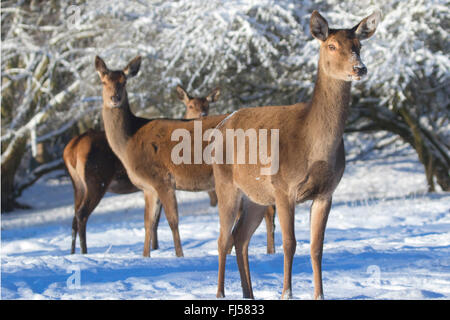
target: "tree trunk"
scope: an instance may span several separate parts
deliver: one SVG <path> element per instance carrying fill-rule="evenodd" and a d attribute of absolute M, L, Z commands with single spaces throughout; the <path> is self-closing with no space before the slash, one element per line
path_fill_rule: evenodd
<path fill-rule="evenodd" d="M 426 129 L 421 127 L 418 120 L 411 115 L 405 107 L 402 107 L 399 111 L 405 121 L 411 130 L 414 141 L 414 147 L 419 157 L 419 159 L 424 166 L 428 185 L 428 192 L 435 192 L 435 186 L 434 179 L 436 176 L 436 181 L 444 191 L 450 191 L 449 184 L 450 176 L 449 178 L 450 160 L 448 156 L 439 146 L 437 142 L 433 141 L 432 136 L 428 133 Z"/>
<path fill-rule="evenodd" d="M 16 208 L 24 208 L 25 206 L 21 205 L 16 201 L 15 176 L 20 164 L 22 158 L 26 151 L 27 135 L 23 135 L 12 147 L 12 148 L 5 157 L 2 158 L 1 167 L 1 212 L 6 212 L 14 210 Z"/>

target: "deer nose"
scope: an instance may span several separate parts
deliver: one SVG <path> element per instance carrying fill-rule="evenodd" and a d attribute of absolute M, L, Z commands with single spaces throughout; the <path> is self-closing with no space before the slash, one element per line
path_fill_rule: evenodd
<path fill-rule="evenodd" d="M 356 72 L 358 76 L 363 76 L 367 74 L 367 68 L 363 65 L 361 66 L 356 66 L 354 67 L 354 71 Z"/>
<path fill-rule="evenodd" d="M 114 95 L 110 97 L 110 98 L 113 103 L 117 103 L 121 101 L 119 100 L 121 100 L 119 95 Z"/>

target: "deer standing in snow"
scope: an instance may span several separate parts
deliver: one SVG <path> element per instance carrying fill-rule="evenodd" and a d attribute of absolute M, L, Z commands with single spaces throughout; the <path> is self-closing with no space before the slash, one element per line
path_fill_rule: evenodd
<path fill-rule="evenodd" d="M 74 216 L 72 224 L 72 242 L 71 253 L 75 254 L 77 233 L 79 235 L 81 254 L 87 254 L 86 229 L 88 218 L 103 197 L 106 191 L 118 194 L 130 194 L 140 190 L 132 184 L 121 162 L 115 155 L 108 144 L 104 131 L 88 130 L 88 131 L 71 139 L 64 149 L 63 156 L 64 162 L 71 178 L 74 191 Z M 207 97 L 191 97 L 181 86 L 177 86 L 176 90 L 178 98 L 185 104 L 186 109 L 184 119 L 191 119 L 198 118 L 208 115 L 210 103 L 217 101 L 220 94 L 219 88 L 214 89 Z M 158 249 L 157 231 L 161 210 L 160 205 L 156 210 L 155 222 L 153 227 L 151 244 L 153 250 Z M 217 198 L 214 191 L 209 191 L 210 203 L 214 207 L 217 203 Z M 148 215 L 150 200 L 145 194 L 145 215 Z M 150 243 L 145 242 L 143 256 L 148 256 Z"/>
<path fill-rule="evenodd" d="M 162 203 L 172 233 L 175 246 L 176 256 L 181 257 L 183 254 L 178 227 L 178 211 L 175 190 L 196 191 L 214 191 L 214 177 L 211 165 L 204 162 L 195 163 L 195 152 L 190 155 L 194 162 L 175 164 L 172 158 L 172 150 L 179 144 L 172 139 L 174 131 L 181 129 L 186 131 L 190 136 L 194 136 L 195 122 L 200 122 L 203 130 L 213 129 L 228 116 L 220 115 L 203 117 L 197 120 L 181 119 L 146 119 L 137 117 L 131 112 L 127 96 L 126 83 L 129 78 L 133 77 L 138 73 L 141 62 L 141 56 L 134 58 L 123 70 L 110 70 L 98 55 L 95 60 L 95 67 L 99 75 L 103 88 L 102 92 L 103 102 L 102 114 L 107 140 L 112 150 L 123 165 L 131 182 L 144 193 L 146 201 L 145 223 L 145 239 L 144 256 L 150 256 L 150 249 L 149 244 L 152 237 L 158 211 Z M 274 210 L 270 207 L 264 210 L 267 215 L 266 219 L 268 235 L 271 239 L 271 243 L 273 247 L 273 224 Z M 208 144 L 205 138 L 200 141 L 200 153 Z M 192 150 L 196 149 L 195 138 L 192 142 Z"/>
<path fill-rule="evenodd" d="M 279 157 L 279 170 L 273 175 L 260 175 L 263 164 L 214 163 L 215 190 L 217 194 L 220 219 L 220 235 L 218 240 L 219 264 L 217 297 L 224 297 L 224 279 L 226 254 L 230 245 L 234 242 L 244 298 L 253 298 L 248 259 L 248 245 L 251 237 L 263 218 L 265 206 L 275 204 L 281 228 L 284 253 L 284 278 L 282 298 L 291 298 L 291 284 L 292 264 L 296 246 L 294 227 L 295 205 L 308 200 L 313 200 L 310 215 L 311 258 L 314 277 L 314 299 L 323 299 L 321 266 L 325 228 L 332 201 L 332 196 L 343 174 L 345 166 L 345 154 L 343 140 L 343 134 L 349 106 L 351 81 L 360 79 L 367 74 L 367 70 L 360 58 L 361 41 L 373 36 L 382 14 L 375 12 L 350 29 L 335 29 L 329 28 L 327 21 L 315 10 L 310 18 L 310 31 L 320 44 L 318 71 L 311 101 L 284 106 L 271 106 L 240 109 L 226 119 L 218 128 L 225 135 L 226 130 L 261 128 L 269 130 L 274 128 L 279 130 L 279 150 L 270 157 Z M 240 202 L 244 196 L 252 201 L 252 210 L 245 210 L 238 222 L 233 229 Z"/>

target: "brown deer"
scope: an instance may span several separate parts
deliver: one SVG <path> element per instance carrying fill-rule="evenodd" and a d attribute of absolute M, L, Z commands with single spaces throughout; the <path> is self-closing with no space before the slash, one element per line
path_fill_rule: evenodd
<path fill-rule="evenodd" d="M 191 163 L 175 164 L 172 160 L 172 151 L 178 142 L 172 139 L 173 132 L 178 129 L 185 129 L 190 136 L 194 136 L 195 121 L 201 122 L 202 130 L 214 129 L 228 115 L 219 115 L 203 117 L 197 120 L 165 119 L 146 119 L 137 117 L 131 112 L 127 97 L 126 84 L 127 79 L 136 75 L 139 71 L 141 60 L 140 56 L 135 58 L 122 70 L 109 70 L 103 60 L 98 55 L 95 59 L 95 66 L 103 86 L 102 94 L 103 98 L 102 114 L 107 140 L 113 151 L 123 164 L 132 183 L 143 191 L 148 201 L 148 208 L 145 214 L 146 244 L 150 242 L 156 221 L 156 212 L 161 202 L 174 238 L 176 256 L 183 256 L 178 227 L 178 211 L 175 190 L 196 191 L 214 191 L 214 177 L 211 165 L 204 162 L 195 165 L 195 151 L 191 156 Z M 268 248 L 273 251 L 273 226 L 274 208 L 267 208 L 266 223 L 268 234 Z M 150 247 L 145 247 L 144 256 L 150 256 Z M 207 145 L 207 139 L 203 138 L 201 152 Z M 195 150 L 195 138 L 191 143 L 191 149 Z"/>
<path fill-rule="evenodd" d="M 83 254 L 87 253 L 86 234 L 86 225 L 89 217 L 104 195 L 106 191 L 118 194 L 127 194 L 141 191 L 131 183 L 121 162 L 115 155 L 109 146 L 104 131 L 90 130 L 71 139 L 65 148 L 63 154 L 64 162 L 71 178 L 74 191 L 74 209 L 75 214 L 72 224 L 72 242 L 71 253 L 75 254 L 77 233 L 79 234 L 81 251 Z M 185 104 L 186 110 L 184 118 L 189 119 L 202 117 L 208 115 L 210 103 L 217 101 L 221 91 L 217 87 L 207 97 L 191 97 L 181 86 L 177 86 L 176 90 L 178 98 Z M 160 205 L 156 210 L 156 220 L 152 234 L 152 249 L 158 249 L 157 230 L 161 209 Z M 217 198 L 214 191 L 209 191 L 211 206 L 217 205 Z M 145 195 L 145 211 L 149 210 L 150 199 Z M 148 255 L 149 245 L 147 242 L 144 246 L 144 256 Z"/>
<path fill-rule="evenodd" d="M 127 96 L 126 85 L 127 80 L 138 73 L 141 62 L 141 56 L 135 58 L 122 70 L 109 70 L 103 60 L 97 56 L 95 60 L 95 66 L 103 86 L 102 94 L 103 98 L 102 114 L 107 140 L 113 151 L 123 164 L 132 183 L 143 191 L 149 201 L 145 216 L 146 244 L 152 239 L 153 227 L 156 221 L 156 213 L 160 202 L 163 206 L 173 237 L 175 246 L 176 256 L 181 257 L 183 253 L 178 228 L 178 211 L 175 190 L 200 191 L 213 191 L 214 185 L 212 167 L 204 163 L 200 164 L 174 164 L 171 160 L 171 150 L 178 143 L 171 140 L 172 132 L 178 128 L 184 128 L 193 135 L 194 128 L 194 120 L 154 119 L 146 119 L 137 117 L 131 112 Z M 212 128 L 225 118 L 225 115 L 203 117 L 199 120 L 204 128 Z M 150 251 L 147 247 L 146 255 L 150 256 Z"/>
<path fill-rule="evenodd" d="M 224 279 L 226 255 L 230 243 L 234 242 L 244 298 L 253 298 L 248 258 L 248 247 L 251 236 L 260 223 L 264 214 L 264 206 L 275 204 L 281 227 L 284 255 L 284 278 L 282 298 L 291 298 L 291 282 L 292 264 L 296 246 L 294 227 L 295 204 L 311 199 L 310 224 L 311 257 L 314 276 L 314 299 L 323 299 L 321 266 L 325 228 L 332 201 L 332 195 L 343 174 L 345 166 L 345 154 L 343 142 L 343 133 L 349 107 L 351 80 L 359 80 L 368 72 L 360 57 L 360 41 L 368 38 L 373 35 L 382 15 L 378 11 L 364 19 L 351 29 L 330 29 L 326 20 L 315 10 L 310 19 L 311 34 L 320 42 L 320 47 L 317 78 L 312 98 L 309 102 L 277 107 L 271 106 L 239 109 L 218 127 L 225 137 L 226 129 L 239 129 L 246 130 L 250 128 L 279 129 L 278 154 L 271 153 L 271 158 L 278 157 L 279 165 L 278 171 L 271 175 L 260 175 L 261 161 L 256 164 L 236 164 L 236 154 L 234 164 L 225 164 L 213 163 L 213 167 L 220 219 L 220 235 L 218 240 L 219 264 L 217 297 L 224 297 Z M 244 196 L 252 201 L 252 210 L 245 210 L 237 224 L 233 227 L 240 200 Z"/>

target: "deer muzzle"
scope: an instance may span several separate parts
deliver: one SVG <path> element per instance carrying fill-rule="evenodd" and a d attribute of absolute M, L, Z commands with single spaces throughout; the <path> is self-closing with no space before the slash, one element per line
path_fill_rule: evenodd
<path fill-rule="evenodd" d="M 359 77 L 365 76 L 367 73 L 367 69 L 365 65 L 363 64 L 356 66 L 353 67 L 355 74 Z"/>

